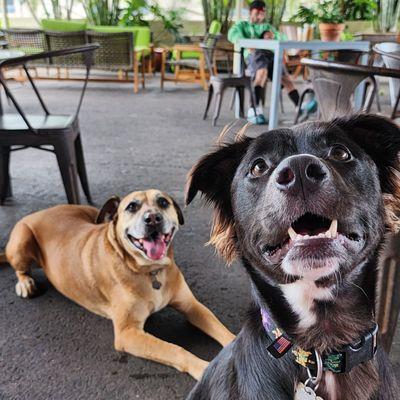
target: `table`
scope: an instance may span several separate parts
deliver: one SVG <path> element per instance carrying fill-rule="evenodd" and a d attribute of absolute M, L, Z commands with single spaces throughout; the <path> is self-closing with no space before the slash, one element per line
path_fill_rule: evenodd
<path fill-rule="evenodd" d="M 285 41 L 257 39 L 242 39 L 238 41 L 237 46 L 240 49 L 245 48 L 273 50 L 275 55 L 274 60 L 269 117 L 269 129 L 275 129 L 278 124 L 279 102 L 284 51 L 290 49 L 305 50 L 309 50 L 313 52 L 343 50 L 352 50 L 365 52 L 360 61 L 362 65 L 368 63 L 368 53 L 370 49 L 370 43 L 366 41 L 327 42 L 318 40 L 308 41 Z M 363 87 L 360 85 L 355 94 L 355 104 L 359 109 L 361 106 Z M 242 68 L 241 61 L 235 63 L 234 70 L 235 74 L 240 74 Z M 236 115 L 238 118 L 238 107 L 236 107 Z"/>

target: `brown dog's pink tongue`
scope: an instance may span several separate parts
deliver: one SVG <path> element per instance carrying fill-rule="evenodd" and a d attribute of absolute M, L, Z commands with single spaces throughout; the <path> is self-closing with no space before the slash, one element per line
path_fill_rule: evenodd
<path fill-rule="evenodd" d="M 156 240 L 143 240 L 143 246 L 146 251 L 147 256 L 152 259 L 154 260 L 158 260 L 165 256 L 166 244 L 163 239 L 159 238 L 154 239 Z"/>

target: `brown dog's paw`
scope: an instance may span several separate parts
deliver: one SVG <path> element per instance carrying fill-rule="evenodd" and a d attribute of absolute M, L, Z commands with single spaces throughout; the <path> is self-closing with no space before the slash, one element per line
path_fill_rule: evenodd
<path fill-rule="evenodd" d="M 15 287 L 15 291 L 18 296 L 24 298 L 26 298 L 33 297 L 36 291 L 36 286 L 34 281 L 31 277 L 27 276 L 23 276 L 25 277 L 20 277 Z"/>

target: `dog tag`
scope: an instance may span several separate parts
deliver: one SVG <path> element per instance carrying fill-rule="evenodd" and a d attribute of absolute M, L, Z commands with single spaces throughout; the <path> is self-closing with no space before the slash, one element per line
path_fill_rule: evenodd
<path fill-rule="evenodd" d="M 304 385 L 303 383 L 299 383 L 296 389 L 294 400 L 323 400 L 321 397 L 317 396 L 313 389 L 309 387 Z"/>

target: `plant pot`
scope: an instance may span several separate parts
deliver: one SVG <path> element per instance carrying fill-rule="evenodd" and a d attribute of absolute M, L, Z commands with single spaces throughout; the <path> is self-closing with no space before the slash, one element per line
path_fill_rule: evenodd
<path fill-rule="evenodd" d="M 320 23 L 319 25 L 319 29 L 322 41 L 340 41 L 340 37 L 345 28 L 345 24 L 341 23 L 342 24 L 326 23 Z"/>

